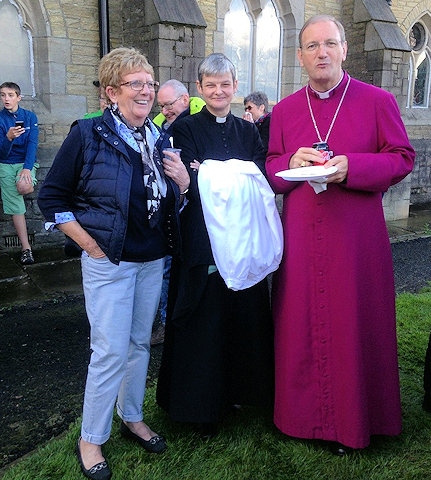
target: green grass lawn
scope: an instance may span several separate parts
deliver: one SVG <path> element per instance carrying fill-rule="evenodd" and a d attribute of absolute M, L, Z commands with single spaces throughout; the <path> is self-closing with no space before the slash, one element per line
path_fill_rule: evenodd
<path fill-rule="evenodd" d="M 370 447 L 342 458 L 334 456 L 320 442 L 306 441 L 289 438 L 277 431 L 272 423 L 271 413 L 250 408 L 245 408 L 225 419 L 219 435 L 212 440 L 204 441 L 184 427 L 171 423 L 155 403 L 155 386 L 148 390 L 146 401 L 146 420 L 152 428 L 165 435 L 169 445 L 168 451 L 161 455 L 148 454 L 136 445 L 120 437 L 118 432 L 119 420 L 115 415 L 112 437 L 103 448 L 113 473 L 113 480 L 306 480 L 310 479 L 353 480 L 423 480 L 431 478 L 430 434 L 431 415 L 424 412 L 421 407 L 423 392 L 422 381 L 424 356 L 431 326 L 431 290 L 427 289 L 419 294 L 402 294 L 397 297 L 399 352 L 403 415 L 403 434 L 396 438 L 381 437 L 373 438 Z M 78 480 L 83 478 L 74 451 L 80 424 L 78 420 L 65 435 L 50 442 L 8 469 L 2 478 L 6 480 Z"/>

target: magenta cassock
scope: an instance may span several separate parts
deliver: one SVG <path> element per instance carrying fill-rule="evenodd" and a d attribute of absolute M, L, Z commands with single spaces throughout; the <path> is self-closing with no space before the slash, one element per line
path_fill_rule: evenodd
<path fill-rule="evenodd" d="M 284 434 L 295 437 L 336 441 L 353 448 L 363 448 L 369 445 L 371 435 L 398 435 L 401 431 L 401 413 L 397 353 L 394 285 L 391 250 L 382 207 L 382 194 L 412 171 L 415 153 L 410 144 L 394 97 L 387 92 L 352 79 L 328 141 L 335 155 L 344 154 L 350 159 L 347 180 L 344 184 L 329 184 L 327 190 L 317 195 L 307 182 L 290 182 L 275 176 L 276 172 L 287 168 L 290 157 L 302 146 L 310 146 L 318 140 L 309 112 L 304 88 L 279 103 L 273 108 L 268 156 L 266 166 L 270 183 L 277 193 L 284 194 L 282 219 L 284 231 L 285 250 L 281 265 L 274 278 L 273 295 L 273 315 L 275 327 L 275 352 L 276 388 L 274 422 Z M 310 93 L 311 104 L 320 131 L 325 135 L 338 105 L 347 80 L 346 76 L 328 99 L 322 100 Z"/>

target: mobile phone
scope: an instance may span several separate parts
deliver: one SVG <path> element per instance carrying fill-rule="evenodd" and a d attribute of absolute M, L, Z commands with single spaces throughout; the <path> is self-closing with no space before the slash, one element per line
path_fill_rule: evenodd
<path fill-rule="evenodd" d="M 24 121 L 16 121 L 15 123 L 15 127 L 25 128 L 24 127 Z"/>

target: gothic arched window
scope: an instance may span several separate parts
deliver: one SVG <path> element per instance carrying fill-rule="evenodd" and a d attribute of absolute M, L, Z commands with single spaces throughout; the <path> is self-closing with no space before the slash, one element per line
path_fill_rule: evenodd
<path fill-rule="evenodd" d="M 409 44 L 412 49 L 410 67 L 409 95 L 408 100 L 408 106 L 415 108 L 425 108 L 429 107 L 431 75 L 430 77 L 431 63 L 428 43 L 429 41 L 429 32 L 426 23 L 416 22 L 409 31 Z"/>
<path fill-rule="evenodd" d="M 257 20 L 256 37 L 256 72 L 254 85 L 252 89 L 263 91 L 267 94 L 268 98 L 275 101 L 278 97 L 278 90 L 280 62 L 281 29 L 276 15 L 276 11 L 272 2 L 268 0 Z"/>
<path fill-rule="evenodd" d="M 23 95 L 35 95 L 34 87 L 33 70 L 34 66 L 32 48 L 32 38 L 29 31 L 23 27 L 22 19 L 18 10 L 11 2 L 0 2 L 0 31 L 7 32 L 7 35 L 3 35 L 0 44 L 0 84 L 6 81 L 11 81 L 19 84 Z"/>
<path fill-rule="evenodd" d="M 225 14 L 224 25 L 224 45 L 225 53 L 236 66 L 238 77 L 238 96 L 243 97 L 252 91 L 259 90 L 266 93 L 270 101 L 277 101 L 279 94 L 280 62 L 281 28 L 275 7 L 271 0 L 260 0 L 260 8 L 253 11 L 246 0 L 231 0 L 229 11 Z"/>
<path fill-rule="evenodd" d="M 225 53 L 234 64 L 236 68 L 238 80 L 238 89 L 237 94 L 240 96 L 246 96 L 250 87 L 249 80 L 251 69 L 251 62 L 252 26 L 251 19 L 246 10 L 242 0 L 232 0 L 230 8 L 225 17 Z"/>

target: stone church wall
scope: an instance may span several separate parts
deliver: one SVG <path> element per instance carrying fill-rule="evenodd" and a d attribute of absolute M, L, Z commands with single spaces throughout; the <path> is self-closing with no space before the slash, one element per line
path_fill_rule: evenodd
<path fill-rule="evenodd" d="M 92 83 L 97 77 L 97 67 L 100 56 L 98 6 L 98 0 L 14 0 L 13 4 L 20 8 L 26 25 L 33 37 L 35 64 L 35 97 L 25 97 L 20 105 L 34 111 L 38 115 L 40 127 L 39 164 L 38 178 L 41 183 L 73 121 L 98 108 L 97 93 Z M 274 0 L 289 35 L 283 46 L 284 73 L 291 78 L 283 84 L 283 96 L 299 88 L 305 79 L 296 59 L 297 35 L 304 19 L 316 13 L 329 13 L 341 18 L 346 28 L 349 42 L 349 52 L 346 66 L 354 76 L 370 83 L 381 82 L 397 96 L 409 135 L 418 155 L 414 171 L 409 178 L 408 192 L 411 203 L 431 203 L 431 137 L 430 133 L 431 111 L 405 110 L 405 104 L 408 57 L 399 52 L 374 52 L 364 55 L 363 48 L 366 33 L 364 24 L 353 22 L 354 10 L 362 0 L 324 1 Z M 198 63 L 204 55 L 223 48 L 223 16 L 229 5 L 229 0 L 196 0 L 206 25 L 194 28 L 184 23 L 157 22 L 155 4 L 163 5 L 163 0 L 145 0 L 111 1 L 109 7 L 110 47 L 135 46 L 147 54 L 156 71 L 157 79 L 162 82 L 170 78 L 177 78 L 186 83 L 192 94 L 196 94 L 194 83 Z M 398 21 L 401 31 L 405 33 L 422 13 L 431 10 L 431 0 L 392 2 L 391 9 Z M 43 220 L 36 203 L 37 190 L 26 199 L 29 231 L 36 246 L 59 241 L 60 235 L 46 234 L 43 229 Z M 13 245 L 15 233 L 9 216 L 4 216 L 0 207 L 0 243 Z M 405 211 L 391 211 L 392 197 L 406 198 L 406 189 L 399 189 L 386 196 L 385 215 L 406 215 Z M 385 65 L 381 71 L 375 65 Z"/>

